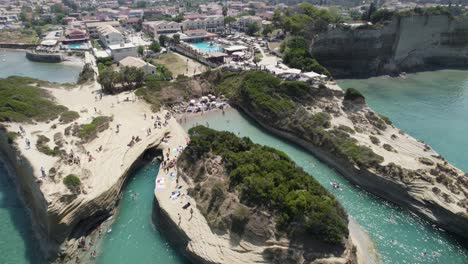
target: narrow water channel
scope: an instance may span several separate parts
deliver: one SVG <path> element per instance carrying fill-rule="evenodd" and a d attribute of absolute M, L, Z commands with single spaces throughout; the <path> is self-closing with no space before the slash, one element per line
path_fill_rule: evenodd
<path fill-rule="evenodd" d="M 97 263 L 102 264 L 149 263 L 180 264 L 185 263 L 184 258 L 173 249 L 155 227 L 152 221 L 152 214 L 154 199 L 154 189 L 155 179 L 159 168 L 159 164 L 153 164 L 149 163 L 138 170 L 131 176 L 123 190 L 123 196 L 119 206 L 119 211 L 113 224 L 109 232 L 104 234 L 103 243 L 98 254 Z"/>

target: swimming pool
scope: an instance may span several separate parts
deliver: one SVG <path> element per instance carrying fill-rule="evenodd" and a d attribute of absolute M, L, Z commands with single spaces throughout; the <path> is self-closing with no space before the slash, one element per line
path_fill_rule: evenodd
<path fill-rule="evenodd" d="M 191 43 L 192 46 L 198 49 L 202 52 L 208 53 L 212 52 L 221 51 L 221 47 L 216 44 L 215 44 L 211 42 L 199 42 L 195 43 Z"/>
<path fill-rule="evenodd" d="M 73 49 L 88 49 L 88 45 L 84 43 L 77 43 L 73 44 L 70 44 L 69 43 L 68 48 Z"/>

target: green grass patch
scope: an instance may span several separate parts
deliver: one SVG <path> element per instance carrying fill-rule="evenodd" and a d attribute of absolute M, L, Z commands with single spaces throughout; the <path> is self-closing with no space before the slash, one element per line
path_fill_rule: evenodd
<path fill-rule="evenodd" d="M 50 139 L 45 136 L 41 135 L 37 135 L 38 138 L 36 142 L 36 148 L 42 153 L 51 156 L 57 156 L 61 153 L 60 152 L 58 147 L 56 147 L 53 149 L 52 149 L 48 146 L 48 142 L 50 142 Z"/>
<path fill-rule="evenodd" d="M 80 116 L 78 112 L 74 111 L 66 110 L 68 111 L 63 112 L 60 116 L 59 121 L 62 123 L 67 124 L 72 122 L 79 118 Z"/>
<path fill-rule="evenodd" d="M 109 128 L 109 124 L 112 120 L 112 117 L 104 116 L 99 116 L 95 118 L 94 118 L 91 123 L 88 124 L 84 124 L 80 126 L 79 135 L 79 137 L 85 141 L 90 141 L 97 137 L 99 133 Z"/>
<path fill-rule="evenodd" d="M 64 185 L 71 191 L 73 192 L 77 192 L 79 189 L 81 185 L 81 181 L 79 177 L 77 175 L 73 174 L 68 174 L 63 180 Z"/>
<path fill-rule="evenodd" d="M 0 121 L 22 122 L 39 121 L 46 121 L 55 119 L 63 112 L 68 109 L 66 107 L 59 105 L 52 101 L 49 94 L 44 90 L 36 87 L 50 83 L 30 78 L 13 76 L 4 79 L 0 79 Z M 33 86 L 35 82 L 37 85 Z"/>

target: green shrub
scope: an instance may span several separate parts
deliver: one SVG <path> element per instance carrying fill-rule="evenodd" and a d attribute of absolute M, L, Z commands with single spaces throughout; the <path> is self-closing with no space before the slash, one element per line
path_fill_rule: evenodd
<path fill-rule="evenodd" d="M 232 231 L 238 234 L 242 234 L 244 230 L 246 224 L 248 223 L 250 215 L 250 210 L 246 207 L 242 205 L 235 209 L 232 215 L 232 219 L 231 230 Z"/>
<path fill-rule="evenodd" d="M 8 144 L 13 144 L 18 137 L 19 136 L 17 132 L 7 132 L 7 140 Z"/>
<path fill-rule="evenodd" d="M 392 121 L 386 116 L 381 114 L 379 114 L 379 117 L 388 125 L 392 125 Z"/>
<path fill-rule="evenodd" d="M 69 110 L 64 112 L 63 112 L 60 117 L 59 120 L 61 123 L 67 124 L 72 122 L 80 117 L 79 113 L 75 111 L 71 111 Z"/>
<path fill-rule="evenodd" d="M 355 130 L 352 128 L 348 126 L 344 125 L 340 125 L 336 128 L 340 130 L 341 130 L 350 134 L 355 134 Z"/>
<path fill-rule="evenodd" d="M 314 58 L 310 54 L 308 50 L 308 44 L 304 37 L 300 37 L 296 36 L 287 40 L 284 45 L 283 58 L 284 63 L 290 67 L 300 69 L 304 71 L 313 71 L 317 73 L 326 75 L 331 76 L 330 72 L 324 67 Z"/>
<path fill-rule="evenodd" d="M 59 105 L 50 100 L 48 93 L 46 91 L 33 86 L 32 85 L 34 82 L 40 86 L 45 82 L 31 78 L 14 76 L 3 79 L 0 79 L 0 121 L 5 121 L 20 122 L 36 120 L 37 121 L 46 121 L 54 119 L 61 113 L 66 110 L 66 107 Z"/>
<path fill-rule="evenodd" d="M 357 99 L 360 99 L 365 100 L 365 98 L 357 89 L 353 88 L 348 88 L 347 90 L 346 88 L 344 99 L 346 100 L 353 101 Z"/>
<path fill-rule="evenodd" d="M 347 216 L 344 210 L 336 199 L 312 177 L 294 164 L 287 155 L 282 152 L 269 147 L 255 144 L 248 138 L 238 138 L 233 133 L 216 131 L 202 126 L 197 126 L 189 130 L 191 140 L 185 150 L 183 155 L 194 162 L 210 155 L 219 155 L 223 157 L 224 165 L 229 178 L 229 190 L 240 190 L 240 202 L 248 206 L 259 207 L 274 213 L 278 216 L 278 227 L 288 233 L 303 232 L 304 230 L 296 228 L 306 227 L 306 231 L 317 239 L 334 244 L 340 244 L 348 234 L 347 223 Z M 241 232 L 243 225 L 247 222 L 246 211 L 234 212 L 233 219 L 236 232 Z M 212 192 L 212 196 L 219 197 L 224 194 L 223 189 L 215 187 Z"/>
<path fill-rule="evenodd" d="M 380 144 L 380 140 L 376 137 L 371 135 L 369 137 L 372 143 L 376 145 L 379 145 Z"/>
<path fill-rule="evenodd" d="M 85 141 L 89 141 L 97 137 L 98 133 L 103 131 L 107 129 L 109 126 L 109 124 L 112 119 L 111 117 L 103 116 L 99 116 L 95 118 L 93 118 L 92 122 L 88 124 L 84 124 L 80 126 L 79 135 L 79 137 L 85 140 Z"/>
<path fill-rule="evenodd" d="M 78 81 L 77 82 L 78 84 L 82 84 L 88 81 L 94 80 L 95 74 L 95 73 L 91 65 L 92 64 L 86 63 L 83 68 L 78 77 Z"/>
<path fill-rule="evenodd" d="M 41 135 L 37 135 L 38 138 L 36 142 L 36 147 L 40 152 L 50 156 L 58 156 L 60 153 L 58 146 L 53 149 L 50 148 L 47 143 L 50 142 L 50 139 L 45 136 Z"/>
<path fill-rule="evenodd" d="M 74 192 L 78 191 L 81 185 L 81 183 L 80 179 L 77 175 L 73 174 L 68 174 L 63 180 L 64 185 L 71 191 Z"/>

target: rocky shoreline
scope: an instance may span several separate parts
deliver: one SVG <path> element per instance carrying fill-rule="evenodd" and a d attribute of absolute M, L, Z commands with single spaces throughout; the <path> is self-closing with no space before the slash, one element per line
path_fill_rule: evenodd
<path fill-rule="evenodd" d="M 381 75 L 389 75 L 396 76 L 403 72 L 416 72 L 449 68 L 458 69 L 468 67 L 468 58 L 465 52 L 468 46 L 468 40 L 463 33 L 468 27 L 468 19 L 463 17 L 453 18 L 446 15 L 412 15 L 408 16 L 398 16 L 389 21 L 374 25 L 362 25 L 353 27 L 349 25 L 339 25 L 313 38 L 310 50 L 313 56 L 332 73 L 335 78 L 366 78 Z"/>
<path fill-rule="evenodd" d="M 273 241 L 263 245 L 242 240 L 239 245 L 231 245 L 229 234 L 223 234 L 213 231 L 200 211 L 194 198 L 184 192 L 190 185 L 179 175 L 180 171 L 177 167 L 166 172 L 161 166 L 157 179 L 162 185 L 156 183 L 153 216 L 153 221 L 157 223 L 158 228 L 169 241 L 185 255 L 188 259 L 194 263 L 252 263 L 256 262 L 269 263 L 265 258 L 265 250 L 270 247 L 280 249 L 287 245 L 279 246 Z M 376 263 L 375 251 L 371 253 L 367 251 L 373 247 L 371 241 L 354 221 L 350 221 L 350 237 L 347 243 L 347 251 L 341 258 L 336 257 L 316 259 L 317 263 Z M 184 137 L 180 136 L 172 136 L 165 147 L 171 150 L 179 146 L 185 146 Z M 182 190 L 183 195 L 175 200 L 170 199 L 171 193 L 174 189 Z M 164 160 L 177 158 L 178 154 L 171 151 L 164 151 Z M 181 129 L 173 135 L 185 132 Z M 171 179 L 171 174 L 178 179 Z M 189 208 L 185 207 L 189 202 Z"/>
<path fill-rule="evenodd" d="M 426 178 L 413 181 L 409 183 L 400 181 L 388 176 L 396 172 L 382 173 L 374 170 L 357 166 L 344 159 L 338 157 L 326 149 L 317 146 L 305 139 L 300 135 L 291 132 L 290 128 L 280 129 L 274 124 L 265 122 L 265 117 L 253 112 L 242 102 L 236 100 L 235 105 L 269 132 L 296 144 L 303 147 L 325 163 L 336 169 L 352 183 L 360 186 L 367 191 L 377 196 L 395 203 L 409 209 L 425 219 L 439 226 L 464 238 L 468 238 L 468 219 L 463 211 L 463 207 L 459 207 L 455 205 L 453 200 L 463 203 L 463 199 L 454 194 L 448 194 L 449 198 L 437 197 L 434 193 L 435 189 L 428 183 Z M 408 139 L 409 146 L 413 145 L 420 145 L 421 148 L 431 148 L 413 139 L 409 136 L 405 135 Z M 336 97 L 332 96 L 328 100 L 340 103 Z M 425 150 L 433 153 L 431 159 L 439 155 L 432 150 Z M 436 184 L 438 189 L 445 187 L 432 181 L 432 184 Z M 337 89 L 332 85 L 326 88 L 332 90 Z M 456 168 L 450 166 L 451 170 L 455 173 Z M 450 205 L 445 199 L 452 199 Z M 461 173 L 458 177 L 465 177 Z M 342 121 L 341 117 L 337 117 Z M 414 159 L 418 159 L 415 155 Z"/>

